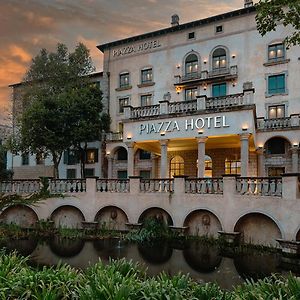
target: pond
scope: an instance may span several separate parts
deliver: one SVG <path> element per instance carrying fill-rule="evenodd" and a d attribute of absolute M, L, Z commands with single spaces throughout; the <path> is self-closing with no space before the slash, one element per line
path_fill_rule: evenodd
<path fill-rule="evenodd" d="M 215 282 L 222 288 L 231 290 L 233 286 L 241 284 L 247 278 L 259 279 L 270 275 L 273 273 L 284 274 L 288 274 L 291 266 L 286 264 L 280 254 L 276 253 L 259 252 L 252 250 L 242 254 L 234 255 L 227 255 L 216 246 L 212 245 L 207 245 L 200 241 L 192 241 L 168 243 L 161 242 L 148 245 L 140 245 L 123 241 L 118 239 L 106 239 L 91 241 L 54 238 L 50 240 L 39 241 L 32 239 L 11 240 L 0 243 L 0 247 L 5 247 L 8 251 L 16 250 L 21 254 L 25 256 L 30 255 L 32 264 L 37 265 L 56 265 L 61 261 L 69 264 L 77 268 L 84 269 L 88 266 L 97 262 L 100 257 L 103 262 L 108 262 L 110 258 L 114 259 L 123 258 L 137 262 L 147 269 L 147 274 L 151 276 L 159 274 L 162 271 L 170 275 L 174 275 L 180 272 L 185 274 L 189 273 L 192 278 L 200 282 Z M 300 265 L 298 260 L 298 266 L 294 266 L 293 273 L 298 276 L 300 275 Z"/>

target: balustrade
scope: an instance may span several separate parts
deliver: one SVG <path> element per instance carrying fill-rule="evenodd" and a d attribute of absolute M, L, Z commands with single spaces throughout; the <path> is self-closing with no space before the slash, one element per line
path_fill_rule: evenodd
<path fill-rule="evenodd" d="M 96 188 L 97 192 L 109 192 L 124 193 L 129 192 L 130 189 L 129 184 L 129 179 L 97 179 L 96 182 Z"/>
<path fill-rule="evenodd" d="M 31 193 L 38 193 L 40 190 L 40 180 L 12 180 L 10 181 L 1 181 L 0 184 L 0 192 L 3 193 L 14 193 L 18 194 Z"/>
<path fill-rule="evenodd" d="M 160 114 L 160 106 L 158 105 L 151 105 L 153 106 L 148 106 L 136 107 L 131 109 L 131 118 L 136 118 L 147 117 L 156 116 Z"/>
<path fill-rule="evenodd" d="M 140 182 L 140 191 L 143 192 L 173 192 L 174 188 L 174 180 L 172 179 L 141 179 Z"/>
<path fill-rule="evenodd" d="M 251 177 L 241 177 L 236 179 L 236 191 L 240 194 L 245 195 L 250 195 L 271 196 L 277 196 L 281 197 L 282 195 L 282 178 L 278 177 L 257 177 L 259 178 Z"/>
<path fill-rule="evenodd" d="M 206 194 L 223 194 L 223 179 L 221 178 L 190 178 L 185 180 L 185 193 Z"/>
<path fill-rule="evenodd" d="M 52 193 L 69 193 L 86 192 L 86 180 L 84 179 L 51 179 L 49 185 L 51 194 Z"/>
<path fill-rule="evenodd" d="M 290 128 L 291 126 L 291 119 L 290 117 L 286 117 L 284 118 L 265 119 L 258 119 L 258 129 L 266 130 L 271 129 L 277 129 Z"/>
<path fill-rule="evenodd" d="M 209 109 L 222 108 L 235 106 L 239 106 L 247 104 L 244 99 L 244 94 L 242 93 L 238 94 L 230 95 L 227 96 L 221 97 L 208 98 L 206 101 L 206 108 Z"/>
<path fill-rule="evenodd" d="M 193 111 L 197 111 L 197 100 L 193 100 L 189 101 L 173 102 L 169 103 L 168 108 L 168 112 L 169 114 L 186 112 Z"/>

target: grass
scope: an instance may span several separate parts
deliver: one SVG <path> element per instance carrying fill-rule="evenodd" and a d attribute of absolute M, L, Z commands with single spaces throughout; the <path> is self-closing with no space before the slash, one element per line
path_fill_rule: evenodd
<path fill-rule="evenodd" d="M 1 250 L 0 255 L 0 299 L 36 299 L 41 300 L 74 299 L 132 300 L 142 299 L 173 300 L 199 299 L 204 300 L 266 300 L 270 299 L 293 300 L 300 299 L 300 279 L 290 275 L 286 278 L 279 276 L 273 276 L 256 282 L 248 281 L 232 291 L 225 291 L 213 283 L 200 284 L 193 281 L 186 275 L 179 274 L 171 277 L 164 273 L 154 277 L 147 277 L 144 271 L 140 268 L 139 264 L 135 264 L 131 261 L 121 260 L 114 260 L 105 266 L 101 261 L 82 272 L 65 264 L 52 267 L 35 268 L 28 265 L 28 259 L 20 256 L 15 253 L 6 254 Z"/>

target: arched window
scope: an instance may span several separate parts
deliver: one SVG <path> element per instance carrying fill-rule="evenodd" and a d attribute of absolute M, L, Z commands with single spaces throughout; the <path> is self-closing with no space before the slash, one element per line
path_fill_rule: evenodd
<path fill-rule="evenodd" d="M 170 166 L 170 177 L 177 175 L 184 175 L 184 159 L 180 156 L 175 156 L 175 157 L 171 159 Z"/>
<path fill-rule="evenodd" d="M 124 147 L 120 147 L 117 151 L 117 159 L 120 160 L 127 160 L 127 151 Z"/>
<path fill-rule="evenodd" d="M 287 142 L 284 138 L 278 137 L 274 137 L 267 141 L 266 146 L 266 150 L 267 154 L 285 154 L 287 149 Z"/>
<path fill-rule="evenodd" d="M 227 57 L 225 49 L 221 48 L 217 48 L 213 53 L 212 58 L 212 66 L 213 70 L 221 70 L 225 68 L 227 68 Z"/>
<path fill-rule="evenodd" d="M 198 73 L 199 63 L 197 55 L 193 53 L 192 53 L 188 55 L 185 60 L 185 75 L 193 77 L 194 75 Z"/>
<path fill-rule="evenodd" d="M 212 177 L 212 160 L 210 156 L 206 155 L 205 156 L 205 177 Z"/>

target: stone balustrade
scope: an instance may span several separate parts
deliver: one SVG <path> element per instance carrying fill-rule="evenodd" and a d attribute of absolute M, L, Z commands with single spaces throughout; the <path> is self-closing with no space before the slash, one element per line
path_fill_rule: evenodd
<path fill-rule="evenodd" d="M 192 101 L 170 102 L 168 106 L 168 113 L 171 114 L 181 113 L 186 112 L 197 111 L 197 101 L 195 100 L 190 100 Z"/>
<path fill-rule="evenodd" d="M 247 105 L 246 100 L 243 93 L 239 93 L 241 94 L 230 95 L 223 97 L 221 97 L 207 98 L 206 103 L 206 109 L 214 109 L 230 107 L 235 106 Z"/>
<path fill-rule="evenodd" d="M 96 182 L 96 188 L 97 192 L 105 192 L 125 193 L 129 192 L 130 188 L 129 183 L 129 179 L 97 179 Z"/>
<path fill-rule="evenodd" d="M 59 193 L 71 193 L 86 192 L 86 180 L 84 179 L 51 179 L 49 183 L 49 186 L 50 192 L 54 194 Z"/>
<path fill-rule="evenodd" d="M 294 114 L 289 117 L 279 118 L 266 119 L 262 118 L 257 118 L 257 129 L 263 131 L 269 131 L 276 130 L 289 129 L 295 127 L 300 127 L 300 115 Z"/>
<path fill-rule="evenodd" d="M 105 133 L 104 136 L 107 141 L 122 141 L 123 139 L 123 132 L 107 132 L 109 133 Z"/>
<path fill-rule="evenodd" d="M 259 178 L 249 177 L 240 177 L 242 178 L 237 178 L 236 183 L 236 190 L 239 194 L 246 195 L 251 195 L 272 196 L 277 196 L 281 197 L 282 195 L 282 178 L 280 177 L 263 177 Z"/>
<path fill-rule="evenodd" d="M 140 182 L 140 191 L 143 192 L 173 192 L 174 188 L 174 180 L 172 179 L 141 179 Z"/>
<path fill-rule="evenodd" d="M 0 193 L 24 194 L 37 193 L 39 192 L 41 187 L 40 182 L 40 180 L 11 180 L 9 181 L 1 181 L 0 184 Z"/>
<path fill-rule="evenodd" d="M 186 179 L 185 182 L 185 193 L 206 194 L 222 194 L 223 192 L 223 179 L 221 178 L 194 178 L 192 179 Z"/>
<path fill-rule="evenodd" d="M 159 115 L 159 105 L 153 105 L 151 106 L 145 106 L 132 108 L 130 116 L 130 118 L 136 119 L 134 118 L 141 118 L 146 117 L 155 116 Z"/>

